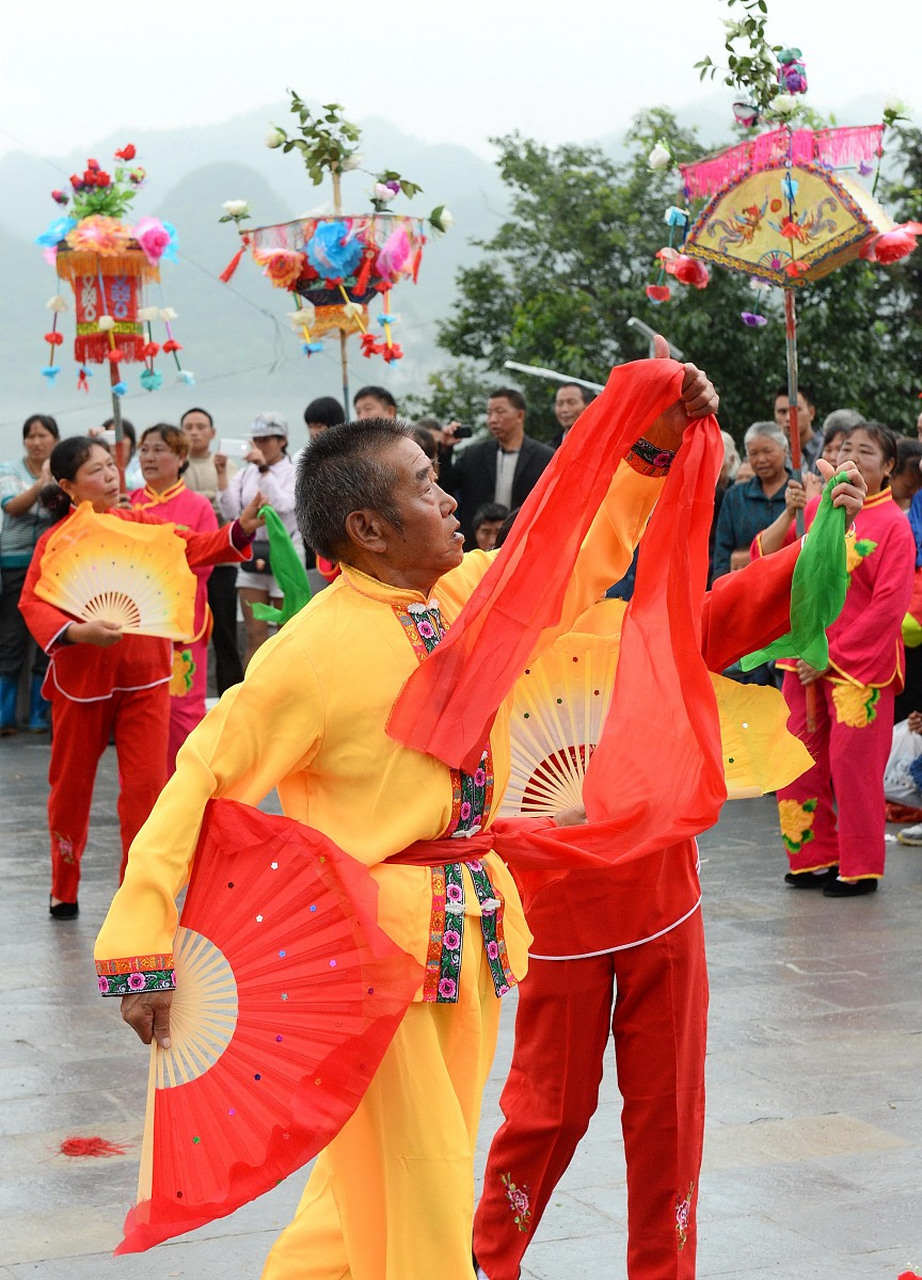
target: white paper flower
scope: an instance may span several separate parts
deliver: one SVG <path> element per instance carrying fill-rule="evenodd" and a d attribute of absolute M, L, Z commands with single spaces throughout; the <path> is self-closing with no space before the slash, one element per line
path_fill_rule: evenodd
<path fill-rule="evenodd" d="M 249 205 L 247 200 L 229 200 L 224 202 L 222 206 L 226 214 L 232 218 L 240 218 L 249 214 Z"/>
<path fill-rule="evenodd" d="M 364 161 L 364 155 L 360 153 L 354 153 L 343 160 L 340 167 L 342 172 L 352 171 L 360 168 Z"/>
<path fill-rule="evenodd" d="M 265 145 L 271 149 L 275 149 L 281 146 L 285 140 L 285 136 L 277 127 L 272 127 L 267 133 L 265 137 Z M 225 203 L 224 208 L 229 212 L 231 212 Z"/>
<path fill-rule="evenodd" d="M 648 155 L 648 165 L 650 169 L 655 171 L 665 169 L 671 167 L 672 163 L 672 156 L 666 144 L 661 140 L 659 140 Z"/>
<path fill-rule="evenodd" d="M 109 315 L 101 315 L 98 320 L 98 327 L 99 331 L 104 332 L 112 331 L 115 327 L 115 319 Z"/>
<path fill-rule="evenodd" d="M 429 221 L 435 230 L 443 234 L 447 233 L 454 224 L 455 220 L 450 210 L 443 206 L 439 206 L 430 213 Z"/>
<path fill-rule="evenodd" d="M 155 306 L 148 306 L 138 310 L 137 315 L 138 320 L 144 323 L 151 323 L 158 319 L 159 309 Z"/>
<path fill-rule="evenodd" d="M 883 111 L 884 113 L 902 117 L 908 114 L 907 104 L 901 99 L 894 95 L 890 95 L 885 101 L 883 105 Z"/>
<path fill-rule="evenodd" d="M 363 316 L 363 307 L 359 304 L 351 301 L 343 305 L 343 313 L 349 320 L 357 320 Z"/>
<path fill-rule="evenodd" d="M 798 107 L 798 99 L 794 94 L 782 93 L 775 96 L 769 105 L 769 109 L 774 113 L 781 116 L 786 116 L 792 114 Z"/>
<path fill-rule="evenodd" d="M 382 202 L 387 203 L 394 199 L 398 192 L 383 183 L 376 183 L 373 189 L 373 194 L 376 199 Z"/>
<path fill-rule="evenodd" d="M 178 318 L 178 313 L 173 308 L 167 307 L 158 310 L 159 319 L 164 322 L 170 322 Z"/>
<path fill-rule="evenodd" d="M 315 308 L 312 304 L 308 303 L 295 311 L 287 314 L 292 326 L 295 331 L 300 331 L 302 327 L 312 328 L 315 318 Z"/>
<path fill-rule="evenodd" d="M 773 286 L 768 282 L 754 277 L 750 277 L 750 287 L 757 292 L 765 292 L 770 290 Z"/>
<path fill-rule="evenodd" d="M 59 294 L 51 297 L 46 303 L 46 308 L 54 312 L 59 313 L 66 312 L 69 308 L 69 304 L 66 298 Z"/>

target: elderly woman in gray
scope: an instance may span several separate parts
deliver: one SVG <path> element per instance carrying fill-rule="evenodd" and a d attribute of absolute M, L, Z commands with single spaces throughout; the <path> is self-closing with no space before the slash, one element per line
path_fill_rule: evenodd
<path fill-rule="evenodd" d="M 724 496 L 716 528 L 713 564 L 713 578 L 718 577 L 730 571 L 732 554 L 735 550 L 748 549 L 754 538 L 776 519 L 785 509 L 785 492 L 791 473 L 788 463 L 787 440 L 782 430 L 773 422 L 756 422 L 746 432 L 744 438 L 745 455 L 754 473 L 752 479 L 731 486 Z"/>

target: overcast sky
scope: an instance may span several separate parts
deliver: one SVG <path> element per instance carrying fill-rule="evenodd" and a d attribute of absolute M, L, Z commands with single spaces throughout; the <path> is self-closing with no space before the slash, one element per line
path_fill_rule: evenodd
<path fill-rule="evenodd" d="M 664 104 L 679 108 L 716 90 L 699 84 L 691 65 L 707 53 L 721 61 L 724 18 L 745 16 L 740 3 L 729 9 L 723 0 L 464 0 L 444 5 L 428 0 L 354 0 L 342 5 L 323 0 L 275 0 L 270 6 L 226 0 L 219 5 L 196 0 L 118 10 L 46 0 L 39 6 L 11 5 L 5 13 L 3 73 L 0 77 L 0 154 L 17 147 L 51 156 L 84 149 L 115 131 L 216 122 L 282 100 L 289 85 L 308 98 L 340 102 L 350 119 L 379 114 L 426 141 L 459 142 L 488 155 L 487 137 L 515 129 L 550 144 L 597 137 L 621 129 L 641 107 Z M 820 109 L 870 94 L 900 96 L 918 110 L 922 9 L 917 0 L 892 0 L 878 11 L 852 0 L 830 5 L 814 0 L 769 0 L 771 41 L 800 46 L 806 59 L 811 99 Z"/>

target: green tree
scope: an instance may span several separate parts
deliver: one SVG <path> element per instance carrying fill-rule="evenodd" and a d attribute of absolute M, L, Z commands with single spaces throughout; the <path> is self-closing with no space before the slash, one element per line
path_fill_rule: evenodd
<path fill-rule="evenodd" d="M 764 309 L 771 322 L 762 329 L 745 328 L 740 313 L 754 310 L 756 297 L 746 276 L 714 267 L 707 290 L 673 286 L 673 299 L 659 308 L 644 295 L 656 251 L 666 242 L 665 209 L 678 201 L 675 172 L 651 171 L 646 159 L 653 142 L 662 139 L 679 160 L 694 160 L 702 152 L 693 133 L 679 128 L 671 113 L 659 107 L 638 117 L 628 137 L 634 151 L 626 162 L 617 163 L 598 148 L 568 145 L 551 149 L 515 134 L 497 140 L 499 169 L 512 197 L 510 215 L 490 241 L 481 244 L 483 260 L 457 274 L 458 305 L 440 328 L 439 343 L 447 351 L 498 377 L 505 360 L 549 366 L 573 376 L 603 382 L 612 364 L 647 354 L 646 341 L 626 324 L 633 314 L 664 334 L 691 360 L 707 368 L 722 396 L 721 420 L 739 439 L 749 422 L 770 416 L 774 393 L 787 380 L 781 291 L 773 290 Z M 922 329 L 920 268 L 903 262 L 890 269 L 856 262 L 798 291 L 800 376 L 813 391 L 821 414 L 850 403 L 895 425 L 904 425 Z M 900 217 L 922 214 L 922 147 L 917 133 L 905 132 L 894 157 L 901 176 L 882 197 L 901 204 Z M 526 393 L 544 412 L 530 415 L 530 429 L 541 436 L 552 432 L 552 386 L 528 382 Z"/>

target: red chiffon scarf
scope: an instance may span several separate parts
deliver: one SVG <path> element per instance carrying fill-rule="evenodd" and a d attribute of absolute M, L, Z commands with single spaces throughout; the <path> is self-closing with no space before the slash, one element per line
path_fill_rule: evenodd
<path fill-rule="evenodd" d="M 701 621 L 708 567 L 708 536 L 723 445 L 715 419 L 690 424 L 641 544 L 634 597 L 626 613 L 614 693 L 606 724 L 589 766 L 584 791 L 588 824 L 563 828 L 507 829 L 501 820 L 492 828 L 500 854 L 511 837 L 519 847 L 512 863 L 518 877 L 531 866 L 536 874 L 570 859 L 574 869 L 637 858 L 699 833 L 715 823 L 726 794 L 715 694 L 701 653 Z M 658 359 L 615 369 L 603 394 L 588 408 L 523 508 L 512 536 L 440 645 L 413 674 L 395 705 L 388 731 L 391 736 L 456 766 L 478 756 L 496 710 L 525 665 L 542 629 L 559 622 L 564 592 L 585 533 L 607 490 L 614 468 L 633 443 L 679 394 L 681 367 Z"/>

